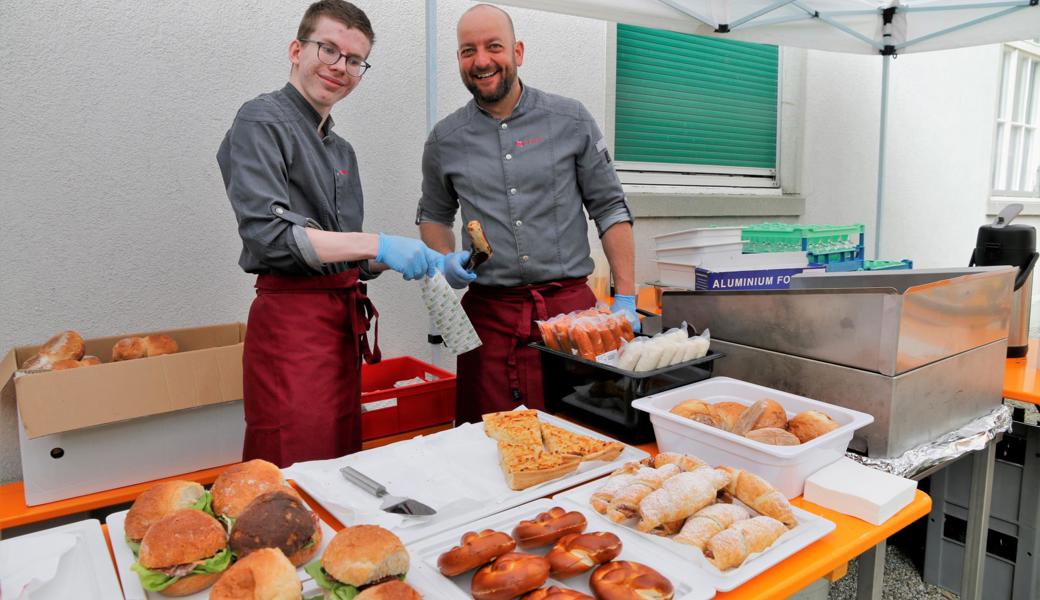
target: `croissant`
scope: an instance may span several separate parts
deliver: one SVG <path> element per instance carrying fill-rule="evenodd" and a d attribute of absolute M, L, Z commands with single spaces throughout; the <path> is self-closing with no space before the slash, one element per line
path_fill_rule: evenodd
<path fill-rule="evenodd" d="M 661 487 L 666 480 L 677 475 L 681 471 L 675 464 L 669 464 L 658 468 L 641 467 L 635 474 L 635 479 L 628 485 L 618 491 L 615 495 L 605 513 L 613 522 L 621 522 L 636 515 L 639 510 L 640 503 L 647 495 Z"/>
<path fill-rule="evenodd" d="M 681 530 L 673 539 L 677 542 L 691 545 L 699 549 L 703 549 L 708 540 L 738 521 L 750 519 L 750 512 L 742 506 L 734 504 L 717 503 L 705 507 L 686 520 Z"/>
<path fill-rule="evenodd" d="M 798 522 L 786 497 L 760 477 L 747 471 L 727 466 L 722 466 L 718 469 L 727 472 L 732 478 L 724 490 L 760 514 L 771 517 L 781 522 L 789 528 L 795 527 Z"/>
<path fill-rule="evenodd" d="M 787 530 L 783 523 L 766 516 L 761 516 L 737 522 L 727 529 L 709 539 L 704 550 L 705 557 L 720 570 L 726 570 L 741 565 L 751 553 L 760 552 L 768 548 Z"/>
<path fill-rule="evenodd" d="M 687 518 L 706 506 L 714 502 L 718 490 L 725 487 L 729 482 L 730 476 L 726 472 L 705 467 L 696 470 L 679 474 L 665 481 L 660 488 L 646 496 L 639 505 L 640 520 L 636 528 L 643 532 L 649 532 L 664 524 Z"/>

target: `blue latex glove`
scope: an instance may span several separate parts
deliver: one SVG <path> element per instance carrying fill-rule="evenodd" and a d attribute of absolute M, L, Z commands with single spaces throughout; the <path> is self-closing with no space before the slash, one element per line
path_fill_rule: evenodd
<path fill-rule="evenodd" d="M 467 287 L 469 283 L 475 280 L 478 275 L 465 269 L 465 264 L 470 258 L 470 251 L 459 251 L 450 253 L 444 256 L 442 270 L 446 280 L 451 287 L 455 289 L 461 289 Z"/>
<path fill-rule="evenodd" d="M 612 309 L 613 313 L 621 312 L 630 322 L 634 332 L 641 332 L 641 323 L 636 310 L 636 296 L 615 294 Z"/>
<path fill-rule="evenodd" d="M 406 280 L 415 280 L 436 272 L 436 259 L 432 258 L 430 252 L 440 257 L 441 255 L 428 248 L 421 240 L 410 238 L 379 233 L 379 247 L 377 253 L 376 260 L 401 273 Z"/>

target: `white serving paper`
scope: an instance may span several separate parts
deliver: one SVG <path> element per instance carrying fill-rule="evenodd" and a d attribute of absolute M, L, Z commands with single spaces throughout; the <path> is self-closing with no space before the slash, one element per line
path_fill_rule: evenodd
<path fill-rule="evenodd" d="M 497 443 L 484 433 L 482 424 L 464 424 L 455 428 L 330 460 L 297 463 L 283 470 L 285 477 L 293 480 L 315 500 L 345 525 L 365 523 L 380 525 L 395 532 L 406 543 L 424 538 L 454 526 L 522 504 L 608 473 L 622 463 L 645 458 L 648 453 L 627 445 L 615 461 L 591 461 L 582 463 L 574 474 L 516 492 L 509 488 L 500 467 Z M 347 464 L 385 486 L 391 495 L 411 498 L 433 507 L 438 513 L 428 517 L 402 516 L 380 510 L 381 501 L 343 477 L 339 469 Z M 539 411 L 540 420 L 595 438 L 610 439 L 574 424 Z"/>
<path fill-rule="evenodd" d="M 881 525 L 912 501 L 917 485 L 915 481 L 874 469 L 847 458 L 843 458 L 822 468 L 805 480 L 804 499 L 844 514 L 853 516 L 875 525 Z"/>
<path fill-rule="evenodd" d="M 72 598 L 87 600 L 110 600 L 122 597 L 99 522 L 92 519 L 0 541 L 0 598 L 15 600 L 65 600 Z"/>
<path fill-rule="evenodd" d="M 420 284 L 422 298 L 432 321 L 443 338 L 445 346 L 455 354 L 462 354 L 480 346 L 481 342 L 462 306 L 458 297 L 440 272 L 436 272 L 434 276 L 423 279 Z"/>

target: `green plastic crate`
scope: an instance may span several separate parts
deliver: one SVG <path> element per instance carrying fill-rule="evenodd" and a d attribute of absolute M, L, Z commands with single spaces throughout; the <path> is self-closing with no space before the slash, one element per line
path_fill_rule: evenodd
<path fill-rule="evenodd" d="M 862 270 L 868 271 L 881 270 L 903 270 L 912 269 L 912 260 L 904 259 L 899 261 L 869 260 L 865 260 L 863 266 Z"/>
<path fill-rule="evenodd" d="M 744 227 L 742 231 L 742 239 L 747 241 L 744 252 L 751 253 L 805 251 L 818 256 L 827 254 L 855 252 L 863 243 L 864 226 L 860 224 L 856 225 L 810 225 L 775 223 L 765 223 Z M 847 260 L 844 256 L 838 256 L 835 261 Z M 830 259 L 818 261 L 823 265 Z"/>

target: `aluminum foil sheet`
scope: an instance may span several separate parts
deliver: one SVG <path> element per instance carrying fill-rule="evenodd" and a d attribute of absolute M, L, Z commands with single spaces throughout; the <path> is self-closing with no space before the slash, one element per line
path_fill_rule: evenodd
<path fill-rule="evenodd" d="M 849 452 L 846 454 L 850 459 L 870 467 L 892 474 L 911 479 L 933 467 L 954 460 L 974 451 L 980 451 L 999 434 L 1010 431 L 1012 423 L 1012 408 L 1002 404 L 988 414 L 978 418 L 964 426 L 931 442 L 920 445 L 897 457 L 891 458 L 872 458 Z"/>

